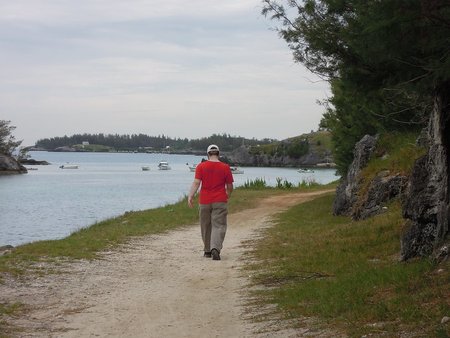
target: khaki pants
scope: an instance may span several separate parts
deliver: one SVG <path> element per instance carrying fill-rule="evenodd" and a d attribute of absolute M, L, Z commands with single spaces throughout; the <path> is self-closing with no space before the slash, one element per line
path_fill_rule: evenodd
<path fill-rule="evenodd" d="M 220 203 L 204 204 L 200 204 L 199 214 L 200 218 L 201 232 L 204 245 L 204 251 L 209 252 L 213 249 L 217 249 L 220 253 L 227 229 L 227 203 L 221 202 Z"/>

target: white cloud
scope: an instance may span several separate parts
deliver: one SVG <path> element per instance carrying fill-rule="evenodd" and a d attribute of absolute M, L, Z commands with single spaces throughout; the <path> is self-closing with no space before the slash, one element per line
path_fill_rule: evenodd
<path fill-rule="evenodd" d="M 267 29 L 269 25 L 259 13 L 259 0 L 235 1 L 107 1 L 18 0 L 0 4 L 0 63 L 0 118 L 11 120 L 18 138 L 28 144 L 42 138 L 82 132 L 128 133 L 143 132 L 154 135 L 163 133 L 175 137 L 204 137 L 216 132 L 253 137 L 287 138 L 317 128 L 322 109 L 314 102 L 325 97 L 329 88 L 299 65 L 294 63 L 290 52 L 283 41 L 279 40 L 276 33 Z M 211 123 L 211 115 L 217 123 Z"/>
<path fill-rule="evenodd" d="M 178 17 L 194 17 L 199 18 L 203 17 L 210 18 L 214 16 L 227 16 L 253 9 L 257 4 L 251 0 L 229 0 L 225 1 L 195 0 L 186 1 L 176 0 L 132 0 L 126 1 L 118 0 L 15 0 L 6 2 L 0 3 L 0 20 L 9 20 L 39 23 L 47 25 L 60 24 L 71 24 L 109 22 L 132 21 L 156 18 Z"/>

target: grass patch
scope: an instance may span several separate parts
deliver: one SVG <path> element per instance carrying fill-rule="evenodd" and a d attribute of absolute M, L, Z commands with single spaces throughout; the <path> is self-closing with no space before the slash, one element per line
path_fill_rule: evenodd
<path fill-rule="evenodd" d="M 276 177 L 276 186 L 272 187 L 268 186 L 264 178 L 257 178 L 253 180 L 247 180 L 244 184 L 240 189 L 260 190 L 267 189 L 280 189 L 284 190 L 289 189 L 305 189 L 309 190 L 313 189 L 317 189 L 334 188 L 338 181 L 332 182 L 330 184 L 324 185 L 321 184 L 312 179 L 304 179 L 296 185 L 281 177 Z"/>
<path fill-rule="evenodd" d="M 4 319 L 5 318 L 13 316 L 19 315 L 24 312 L 24 308 L 23 304 L 19 303 L 15 303 L 11 304 L 0 303 L 0 338 L 6 337 L 10 334 L 17 332 L 17 329 L 10 326 Z"/>
<path fill-rule="evenodd" d="M 397 336 L 402 332 L 413 332 L 422 337 L 449 334 L 449 327 L 440 324 L 441 318 L 450 314 L 450 283 L 449 262 L 436 267 L 428 259 L 419 259 L 406 263 L 398 262 L 403 221 L 398 203 L 391 204 L 387 213 L 362 221 L 354 222 L 345 217 L 331 216 L 333 194 L 297 206 L 279 215 L 275 227 L 268 229 L 264 239 L 256 243 L 254 254 L 258 262 L 249 264 L 248 268 L 255 271 L 253 279 L 254 284 L 270 287 L 256 292 L 257 296 L 268 303 L 274 304 L 286 318 L 317 317 L 319 321 L 341 329 L 351 336 L 373 335 Z"/>
<path fill-rule="evenodd" d="M 19 303 L 10 304 L 6 304 L 0 303 L 0 315 L 5 315 L 12 316 L 23 310 L 23 305 Z"/>
<path fill-rule="evenodd" d="M 425 154 L 425 149 L 417 146 L 415 142 L 417 135 L 416 133 L 394 133 L 390 134 L 386 134 L 381 136 L 378 142 L 374 153 L 370 161 L 366 167 L 362 169 L 360 176 L 364 184 L 363 185 L 362 191 L 367 191 L 371 180 L 379 173 L 383 171 L 389 171 L 391 175 L 398 174 L 405 176 L 410 175 L 415 161 Z"/>
<path fill-rule="evenodd" d="M 378 141 L 374 152 L 367 166 L 362 169 L 359 175 L 359 188 L 357 201 L 353 206 L 353 212 L 359 210 L 365 202 L 373 181 L 377 175 L 388 176 L 402 175 L 407 177 L 411 174 L 414 164 L 417 159 L 425 154 L 425 149 L 416 145 L 417 133 L 389 133 L 381 136 Z"/>

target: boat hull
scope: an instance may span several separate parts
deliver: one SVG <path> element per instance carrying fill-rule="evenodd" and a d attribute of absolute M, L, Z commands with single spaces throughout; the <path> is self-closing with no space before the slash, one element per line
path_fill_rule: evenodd
<path fill-rule="evenodd" d="M 62 165 L 58 168 L 63 169 L 78 169 L 78 165 Z"/>

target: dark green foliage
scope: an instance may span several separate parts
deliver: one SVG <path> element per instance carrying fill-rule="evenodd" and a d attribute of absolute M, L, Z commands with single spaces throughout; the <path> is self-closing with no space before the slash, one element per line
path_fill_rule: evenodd
<path fill-rule="evenodd" d="M 288 156 L 295 158 L 299 158 L 307 153 L 309 149 L 309 145 L 307 140 L 299 140 L 297 139 L 290 143 L 287 147 L 286 152 Z"/>
<path fill-rule="evenodd" d="M 268 144 L 259 144 L 255 146 L 251 146 L 249 152 L 250 154 L 257 155 L 282 156 L 287 156 L 295 158 L 299 158 L 304 155 L 307 154 L 310 149 L 310 144 L 320 133 L 320 137 L 324 137 L 323 132 L 316 132 L 318 133 L 305 134 L 297 137 L 291 138 L 278 142 L 272 142 Z"/>
<path fill-rule="evenodd" d="M 4 154 L 10 156 L 11 156 L 14 151 L 17 147 L 19 147 L 22 142 L 23 141 L 16 141 L 15 137 L 12 134 L 13 130 L 17 127 L 10 125 L 11 121 L 1 120 L 0 121 L 0 154 Z"/>
<path fill-rule="evenodd" d="M 277 183 L 276 186 L 279 189 L 290 189 L 294 187 L 294 185 L 290 182 L 285 179 L 281 178 L 282 177 L 277 177 L 276 180 Z"/>
<path fill-rule="evenodd" d="M 388 131 L 421 128 L 427 120 L 432 108 L 434 92 L 450 79 L 450 3 L 446 0 L 386 0 L 382 1 L 350 0 L 307 0 L 303 1 L 287 0 L 285 6 L 280 2 L 264 0 L 263 14 L 282 22 L 282 27 L 278 30 L 281 37 L 286 40 L 294 55 L 295 60 L 304 64 L 307 68 L 330 82 L 333 96 L 326 102 L 328 107 L 320 126 L 329 129 L 333 135 L 335 158 L 341 173 L 345 172 L 352 158 L 353 145 L 365 134 L 381 133 Z"/>
<path fill-rule="evenodd" d="M 141 151 L 152 150 L 160 150 L 168 148 L 175 150 L 193 150 L 206 151 L 209 144 L 217 144 L 222 151 L 230 151 L 235 149 L 244 144 L 251 145 L 271 143 L 273 140 L 267 139 L 260 140 L 252 139 L 248 139 L 241 137 L 224 134 L 220 135 L 216 134 L 203 138 L 190 140 L 186 138 L 184 139 L 179 138 L 175 139 L 163 135 L 157 136 L 150 136 L 143 134 L 122 135 L 116 134 L 88 134 L 76 134 L 71 136 L 55 137 L 48 139 L 42 139 L 37 141 L 36 146 L 51 150 L 60 147 L 78 145 L 85 141 L 91 144 L 106 146 L 116 150 L 135 150 L 140 149 Z"/>

